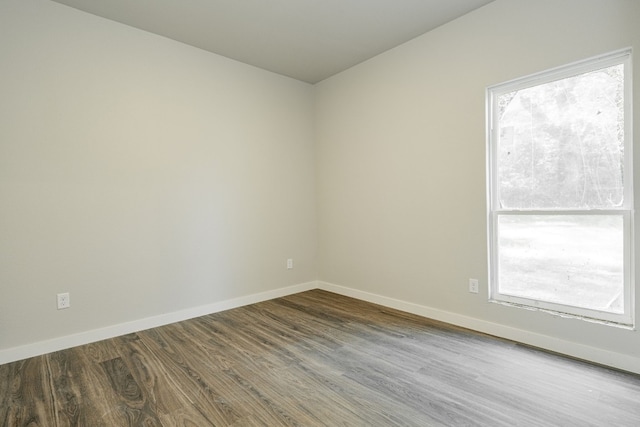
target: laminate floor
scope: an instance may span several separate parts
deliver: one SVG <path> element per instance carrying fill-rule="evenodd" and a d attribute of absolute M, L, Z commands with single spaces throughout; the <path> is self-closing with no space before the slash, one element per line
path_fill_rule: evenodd
<path fill-rule="evenodd" d="M 476 426 L 640 426 L 640 376 L 592 365 L 361 301 L 318 290 L 293 295 L 0 366 L 0 423 L 4 426 Z"/>

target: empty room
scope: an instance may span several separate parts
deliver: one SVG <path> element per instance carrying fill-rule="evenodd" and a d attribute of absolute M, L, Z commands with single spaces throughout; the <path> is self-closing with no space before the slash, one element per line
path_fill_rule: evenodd
<path fill-rule="evenodd" d="M 0 426 L 640 426 L 640 297 L 637 261 L 640 241 L 633 200 L 640 190 L 640 150 L 633 143 L 640 127 L 640 0 L 273 0 L 0 0 Z"/>

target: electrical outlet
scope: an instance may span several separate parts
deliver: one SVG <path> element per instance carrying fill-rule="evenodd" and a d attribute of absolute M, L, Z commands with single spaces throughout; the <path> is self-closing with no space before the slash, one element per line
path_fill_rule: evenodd
<path fill-rule="evenodd" d="M 474 293 L 478 293 L 479 291 L 479 283 L 477 279 L 469 279 L 469 292 Z"/>
<path fill-rule="evenodd" d="M 58 310 L 65 309 L 70 307 L 70 294 L 68 293 L 59 293 L 61 294 L 57 294 L 57 308 Z"/>
<path fill-rule="evenodd" d="M 293 259 L 287 259 L 287 269 L 293 269 Z"/>

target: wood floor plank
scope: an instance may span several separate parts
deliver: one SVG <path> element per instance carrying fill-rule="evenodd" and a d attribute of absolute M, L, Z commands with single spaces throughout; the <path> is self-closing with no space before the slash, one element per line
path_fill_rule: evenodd
<path fill-rule="evenodd" d="M 52 386 L 52 390 L 57 397 L 56 401 L 56 405 L 54 409 L 57 413 L 57 421 L 59 426 L 78 426 L 87 425 L 85 414 L 81 409 L 80 405 L 82 398 L 82 385 L 76 379 L 75 370 L 80 368 L 80 364 L 73 351 L 59 351 L 45 356 L 46 364 L 50 373 L 50 379 Z"/>
<path fill-rule="evenodd" d="M 213 424 L 192 402 L 185 394 L 180 392 L 173 379 L 159 360 L 149 349 L 137 333 L 113 340 L 115 345 L 126 360 L 130 361 L 130 372 L 142 389 L 146 391 L 148 403 L 157 414 L 160 425 L 167 425 L 186 426 L 190 425 L 205 426 L 212 426 Z"/>
<path fill-rule="evenodd" d="M 640 426 L 640 376 L 578 361 L 406 313 L 319 290 L 314 290 L 235 309 L 0 366 L 0 425 L 9 427 L 68 426 L 490 426 Z"/>
<path fill-rule="evenodd" d="M 8 371 L 10 377 L 9 382 L 8 396 L 2 399 L 7 405 L 3 417 L 3 425 L 47 426 L 51 422 L 56 422 L 55 401 L 49 381 L 48 367 L 45 360 L 45 356 L 40 356 L 11 364 Z"/>
<path fill-rule="evenodd" d="M 74 351 L 80 365 L 74 369 L 74 379 L 81 384 L 81 399 L 79 403 L 82 419 L 80 426 L 129 426 L 135 421 L 135 417 L 131 418 L 131 414 L 127 412 L 127 407 L 122 403 L 122 398 L 115 389 L 103 364 L 111 360 L 119 358 L 121 354 L 117 351 L 116 342 L 120 338 L 116 338 L 74 348 L 66 351 Z"/>
<path fill-rule="evenodd" d="M 161 425 L 154 407 L 155 405 L 146 398 L 145 394 L 131 373 L 131 371 L 121 357 L 117 357 L 100 363 L 104 370 L 115 393 L 119 399 L 119 407 L 126 416 L 127 421 L 127 425 L 134 426 L 138 425 L 153 426 Z"/>
<path fill-rule="evenodd" d="M 163 371 L 167 378 L 167 382 L 178 396 L 180 401 L 195 407 L 197 411 L 208 424 L 204 425 L 229 425 L 235 422 L 241 415 L 225 401 L 224 397 L 218 393 L 219 387 L 225 387 L 218 376 L 211 375 L 208 368 L 207 356 L 199 346 L 190 346 L 183 336 L 181 325 L 170 325 L 169 327 L 144 332 L 140 334 L 142 343 L 147 351 L 153 355 L 153 359 L 158 363 L 157 369 Z M 144 351 L 141 346 L 140 351 Z"/>

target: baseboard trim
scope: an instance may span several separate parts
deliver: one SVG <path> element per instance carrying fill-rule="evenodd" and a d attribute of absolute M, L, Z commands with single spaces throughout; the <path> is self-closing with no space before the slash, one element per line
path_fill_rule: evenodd
<path fill-rule="evenodd" d="M 635 373 L 640 375 L 640 358 L 629 356 L 552 337 L 438 309 L 359 290 L 321 281 L 309 282 L 230 299 L 214 303 L 119 324 L 26 345 L 0 350 L 0 365 L 48 353 L 165 325 L 268 300 L 314 289 L 321 289 L 440 321 L 499 337 L 519 342 L 587 361 Z"/>
<path fill-rule="evenodd" d="M 400 300 L 325 282 L 319 280 L 318 288 L 335 293 L 407 312 L 495 336 L 507 339 L 594 363 L 611 367 L 634 373 L 640 374 L 640 358 L 635 357 L 560 339 L 483 320 Z"/>
<path fill-rule="evenodd" d="M 0 365 L 69 348 L 144 330 L 186 320 L 197 317 L 277 298 L 317 288 L 317 282 L 313 281 L 235 298 L 187 309 L 150 317 L 97 329 L 7 349 L 0 351 Z"/>

